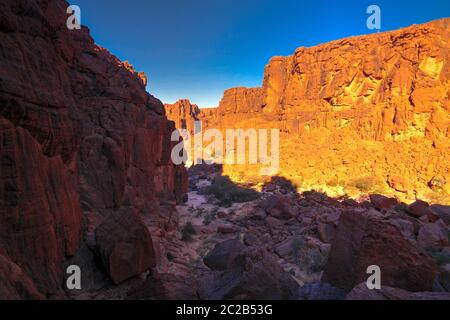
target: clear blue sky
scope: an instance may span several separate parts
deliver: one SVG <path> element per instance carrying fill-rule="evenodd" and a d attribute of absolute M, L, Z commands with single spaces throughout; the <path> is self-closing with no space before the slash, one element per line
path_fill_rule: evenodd
<path fill-rule="evenodd" d="M 291 55 L 297 47 L 314 45 L 349 36 L 372 33 L 366 26 L 366 8 L 371 4 L 380 5 L 382 15 L 382 32 L 450 16 L 450 0 L 345 0 L 341 1 L 333 0 L 129 0 L 69 0 L 69 2 L 80 6 L 82 23 L 88 26 L 96 42 L 109 50 L 121 59 L 130 61 L 138 71 L 144 71 L 149 78 L 148 91 L 164 102 L 171 103 L 180 98 L 187 98 L 201 106 L 216 106 L 225 89 L 236 86 L 261 86 L 264 67 L 273 55 Z"/>

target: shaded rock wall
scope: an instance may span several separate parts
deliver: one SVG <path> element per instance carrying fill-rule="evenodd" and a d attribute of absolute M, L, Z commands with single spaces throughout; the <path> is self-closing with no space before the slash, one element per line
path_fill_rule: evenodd
<path fill-rule="evenodd" d="M 160 215 L 160 205 L 183 200 L 187 185 L 185 168 L 172 165 L 170 158 L 171 143 L 169 137 L 175 125 L 166 119 L 163 104 L 145 91 L 146 76 L 137 73 L 129 63 L 120 61 L 107 51 L 94 43 L 87 28 L 69 31 L 66 26 L 68 4 L 64 1 L 5 0 L 0 6 L 0 253 L 7 261 L 1 265 L 13 265 L 30 278 L 39 292 L 48 297 L 62 297 L 63 261 L 75 255 L 82 243 L 86 242 L 91 249 L 102 251 L 95 242 L 94 231 L 113 214 L 133 215 L 133 222 L 161 235 L 167 222 L 166 215 Z M 158 247 L 138 252 L 142 261 L 153 260 L 149 255 L 159 251 Z M 137 275 L 120 270 L 120 279 Z M 8 274 L 2 273 L 0 282 L 7 283 L 11 280 Z M 156 240 L 143 243 L 160 246 Z M 8 297 L 8 292 L 1 291 L 3 299 Z"/>

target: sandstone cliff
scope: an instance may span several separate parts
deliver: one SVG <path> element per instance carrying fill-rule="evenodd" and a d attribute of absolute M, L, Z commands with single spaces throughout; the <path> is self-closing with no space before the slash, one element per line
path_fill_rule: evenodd
<path fill-rule="evenodd" d="M 104 269 L 116 284 L 138 275 L 149 269 L 160 266 L 164 250 L 165 233 L 176 223 L 175 203 L 183 200 L 187 185 L 185 169 L 173 165 L 170 160 L 170 134 L 175 126 L 166 119 L 162 103 L 145 92 L 145 76 L 137 73 L 129 63 L 120 61 L 104 49 L 94 44 L 87 28 L 69 31 L 66 26 L 68 4 L 64 1 L 7 0 L 0 3 L 0 267 L 0 298 L 26 298 L 63 297 L 65 265 L 75 261 L 87 272 L 86 266 L 93 266 L 90 272 L 99 273 Z M 99 255 L 104 266 L 94 264 L 94 255 Z"/>
<path fill-rule="evenodd" d="M 198 118 L 198 114 L 201 112 L 198 106 L 194 104 L 191 104 L 189 100 L 185 99 L 181 99 L 174 104 L 173 105 L 169 104 L 164 104 L 166 114 L 168 118 L 174 121 L 176 128 L 183 129 L 187 129 L 191 132 L 194 132 L 194 123 Z"/>
<path fill-rule="evenodd" d="M 262 88 L 235 88 L 226 91 L 218 109 L 202 109 L 197 118 L 202 119 L 204 127 L 224 128 L 279 128 L 281 132 L 280 174 L 293 181 L 302 189 L 322 189 L 332 195 L 357 195 L 373 192 L 394 194 L 403 199 L 426 198 L 440 202 L 450 203 L 450 94 L 450 36 L 449 19 L 443 19 L 420 25 L 416 25 L 396 31 L 344 39 L 309 48 L 298 48 L 292 56 L 272 58 L 265 70 Z M 224 171 L 238 180 L 245 180 L 258 172 L 251 167 L 225 166 Z"/>

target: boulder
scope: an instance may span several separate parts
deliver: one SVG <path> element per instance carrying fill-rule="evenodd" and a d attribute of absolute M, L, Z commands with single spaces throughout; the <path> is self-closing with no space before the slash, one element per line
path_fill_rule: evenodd
<path fill-rule="evenodd" d="M 260 241 L 256 235 L 251 233 L 246 233 L 243 240 L 244 240 L 244 243 L 248 246 L 256 246 L 260 244 Z"/>
<path fill-rule="evenodd" d="M 149 231 L 138 215 L 131 211 L 120 210 L 109 216 L 95 231 L 96 246 L 99 255 L 104 266 L 114 283 L 118 284 L 128 279 L 139 275 L 148 269 L 156 266 L 157 258 L 155 249 Z"/>
<path fill-rule="evenodd" d="M 388 220 L 388 222 L 396 227 L 402 234 L 405 238 L 410 239 L 415 239 L 415 227 L 413 222 L 405 219 L 397 218 L 392 219 Z"/>
<path fill-rule="evenodd" d="M 245 247 L 237 255 L 234 248 L 230 248 L 230 253 L 224 254 L 227 258 L 221 266 L 228 265 L 225 269 L 207 274 L 200 282 L 199 295 L 201 299 L 212 299 L 216 300 L 227 299 L 252 300 L 264 299 L 277 300 L 294 299 L 297 295 L 298 285 L 291 275 L 282 269 L 274 256 L 263 249 L 254 247 Z M 229 258 L 235 256 L 234 260 Z"/>
<path fill-rule="evenodd" d="M 349 291 L 359 283 L 366 281 L 368 276 L 366 272 L 369 266 L 376 265 L 382 269 L 382 286 L 390 286 L 412 291 L 426 291 L 431 289 L 437 274 L 437 265 L 419 249 L 406 239 L 396 227 L 363 211 L 344 211 L 341 215 L 322 280 L 344 290 Z"/>
<path fill-rule="evenodd" d="M 447 226 L 445 224 L 441 219 L 433 223 L 426 223 L 420 228 L 417 240 L 420 247 L 424 248 L 439 247 L 445 247 L 449 245 L 449 242 Z"/>
<path fill-rule="evenodd" d="M 267 217 L 267 213 L 262 209 L 257 209 L 253 211 L 250 216 L 251 219 L 260 221 L 265 219 Z"/>
<path fill-rule="evenodd" d="M 274 248 L 275 253 L 282 258 L 286 258 L 292 255 L 294 252 L 295 241 L 299 241 L 294 237 L 289 237 L 289 238 L 276 245 Z"/>
<path fill-rule="evenodd" d="M 382 195 L 376 194 L 372 194 L 374 195 L 370 195 L 370 201 L 373 207 L 379 210 L 386 209 L 390 209 L 397 205 L 398 204 L 398 200 L 394 198 L 390 198 Z"/>
<path fill-rule="evenodd" d="M 427 216 L 430 212 L 429 205 L 427 202 L 419 200 L 416 201 L 408 206 L 407 208 L 407 212 L 411 215 L 415 217 L 419 218 L 423 216 Z"/>
<path fill-rule="evenodd" d="M 232 234 L 238 232 L 238 228 L 235 226 L 231 224 L 222 224 L 217 227 L 217 232 L 223 234 Z"/>
<path fill-rule="evenodd" d="M 207 254 L 207 255 L 203 260 L 204 264 L 212 270 L 227 270 L 234 261 L 241 253 L 244 248 L 242 242 L 236 239 L 232 239 L 216 244 L 215 248 Z"/>
<path fill-rule="evenodd" d="M 265 220 L 266 225 L 271 229 L 274 229 L 283 225 L 284 223 L 285 222 L 281 220 L 271 216 L 267 216 Z"/>
<path fill-rule="evenodd" d="M 273 195 L 262 201 L 259 205 L 267 214 L 275 218 L 283 220 L 288 220 L 294 217 L 298 216 L 298 211 L 294 207 L 292 202 L 290 198 L 285 196 L 279 195 Z"/>
<path fill-rule="evenodd" d="M 450 225 L 450 206 L 439 205 L 435 204 L 435 205 L 430 206 L 430 210 L 435 214 L 441 218 L 444 223 L 448 226 Z"/>

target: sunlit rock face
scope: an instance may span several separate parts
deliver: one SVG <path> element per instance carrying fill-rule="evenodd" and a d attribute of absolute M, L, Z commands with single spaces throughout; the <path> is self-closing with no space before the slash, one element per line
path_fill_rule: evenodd
<path fill-rule="evenodd" d="M 129 63 L 120 61 L 104 49 L 94 44 L 87 28 L 69 31 L 66 26 L 68 4 L 64 1 L 5 0 L 0 3 L 0 253 L 1 257 L 0 298 L 29 298 L 63 297 L 65 263 L 71 259 L 88 263 L 79 253 L 79 248 L 86 245 L 96 254 L 100 252 L 105 261 L 109 261 L 103 270 L 115 270 L 112 276 L 116 282 L 132 277 L 158 264 L 158 254 L 166 225 L 175 218 L 167 211 L 178 200 L 182 201 L 187 185 L 185 167 L 174 166 L 170 159 L 171 142 L 169 137 L 175 126 L 165 118 L 163 104 L 145 91 L 146 76 L 137 73 Z M 110 240 L 96 243 L 94 234 L 99 225 L 109 232 Z M 125 225 L 131 230 L 139 230 L 148 238 L 135 240 L 117 224 Z M 141 263 L 135 268 L 122 267 L 127 257 Z M 132 246 L 136 241 L 140 241 L 138 246 Z M 115 259 L 108 256 L 112 251 Z M 125 252 L 128 256 L 118 257 Z"/>
<path fill-rule="evenodd" d="M 450 36 L 449 19 L 443 19 L 420 25 L 416 25 L 396 31 L 343 39 L 310 48 L 298 48 L 292 56 L 272 58 L 266 67 L 262 88 L 235 88 L 226 91 L 218 109 L 202 109 L 196 116 L 206 128 L 279 128 L 281 132 L 280 174 L 293 181 L 302 189 L 322 189 L 332 195 L 346 195 L 356 196 L 369 193 L 393 194 L 402 199 L 424 198 L 443 203 L 450 203 L 450 174 L 448 164 L 450 160 Z M 252 166 L 225 166 L 223 171 L 236 179 L 244 180 L 258 174 L 259 169 Z"/>
<path fill-rule="evenodd" d="M 173 105 L 169 104 L 165 104 L 165 110 L 167 118 L 175 122 L 176 128 L 183 129 L 187 129 L 191 132 L 194 132 L 194 123 L 198 118 L 198 114 L 200 113 L 200 109 L 197 105 L 193 104 L 187 99 L 183 99 L 178 101 Z"/>

